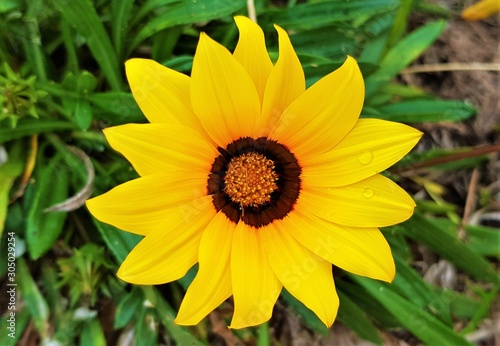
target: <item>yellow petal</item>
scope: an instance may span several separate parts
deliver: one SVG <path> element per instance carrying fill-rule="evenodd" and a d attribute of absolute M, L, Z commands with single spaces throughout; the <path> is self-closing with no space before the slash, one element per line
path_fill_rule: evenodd
<path fill-rule="evenodd" d="M 500 11 L 500 0 L 482 0 L 472 5 L 467 8 L 461 13 L 461 17 L 466 20 L 472 21 L 479 20 L 487 18 Z"/>
<path fill-rule="evenodd" d="M 411 127 L 398 123 L 375 119 L 359 119 L 355 126 L 343 140 L 331 150 L 322 154 L 304 159 L 300 162 L 303 168 L 301 178 L 305 186 L 318 186 L 333 187 L 344 186 L 362 180 L 380 172 L 397 162 L 413 148 L 422 136 L 421 132 Z"/>
<path fill-rule="evenodd" d="M 95 218 L 101 221 L 127 231 L 142 235 L 146 235 L 160 223 L 171 209 L 176 207 L 181 203 L 189 202 L 206 194 L 202 184 L 206 185 L 207 173 L 199 170 L 192 170 L 188 171 L 178 171 L 146 176 L 122 184 L 105 193 L 86 202 L 88 208 Z M 198 185 L 198 189 L 192 188 Z"/>
<path fill-rule="evenodd" d="M 346 186 L 333 188 L 316 187 L 304 188 L 299 197 L 300 202 L 303 207 L 315 215 L 327 220 L 343 225 L 357 227 L 384 227 L 405 221 L 413 214 L 415 203 L 407 193 L 391 180 L 381 175 L 375 175 L 361 181 Z"/>
<path fill-rule="evenodd" d="M 231 295 L 232 290 L 230 264 L 231 248 L 234 231 L 236 225 L 231 221 L 220 211 L 212 220 L 205 230 L 201 240 L 199 251 L 199 269 L 195 278 L 189 287 L 180 307 L 178 315 L 175 322 L 182 325 L 193 325 L 197 324 L 207 315 Z"/>
<path fill-rule="evenodd" d="M 254 22 L 248 18 L 243 16 L 236 16 L 234 19 L 239 30 L 239 40 L 234 52 L 233 55 L 241 64 L 246 70 L 252 79 L 259 95 L 262 104 L 264 92 L 268 78 L 273 66 L 265 45 L 265 38 L 262 29 Z"/>
<path fill-rule="evenodd" d="M 265 91 L 263 104 L 262 115 L 259 121 L 259 136 L 267 136 L 273 128 L 285 109 L 299 96 L 305 91 L 305 79 L 303 69 L 291 43 L 286 31 L 276 25 L 275 26 L 279 36 L 279 57 L 269 76 Z"/>
<path fill-rule="evenodd" d="M 243 328 L 260 324 L 265 322 L 270 319 L 274 305 L 280 293 L 282 286 L 275 274 L 273 273 L 262 247 L 260 236 L 259 232 L 266 232 L 265 228 L 256 229 L 248 226 L 242 222 L 239 222 L 234 233 L 233 244 L 231 258 L 231 269 L 234 303 L 234 313 L 230 328 Z"/>
<path fill-rule="evenodd" d="M 206 170 L 208 174 L 214 159 L 219 155 L 215 148 L 195 131 L 182 125 L 166 124 L 127 124 L 105 129 L 104 133 L 111 146 L 127 158 L 141 176 L 175 170 L 184 169 L 188 170 L 193 169 Z"/>
<path fill-rule="evenodd" d="M 143 285 L 150 285 L 161 284 L 179 279 L 198 261 L 198 253 L 201 238 L 204 230 L 216 213 L 210 196 L 205 196 L 180 205 L 165 215 L 165 220 L 154 230 L 149 233 L 129 254 L 119 269 L 117 276 L 126 282 Z"/>
<path fill-rule="evenodd" d="M 285 218 L 275 224 L 284 232 L 287 232 L 303 245 L 324 259 L 345 270 L 355 274 L 389 282 L 393 280 L 395 273 L 395 266 L 389 245 L 379 230 L 375 228 L 361 228 L 342 226 L 321 219 L 304 210 L 296 209 Z"/>
<path fill-rule="evenodd" d="M 128 60 L 125 64 L 126 73 L 132 93 L 137 103 L 148 120 L 152 123 L 182 124 L 197 130 L 202 130 L 201 123 L 192 110 L 190 98 L 190 78 L 183 74 L 168 68 L 150 59 L 143 59 L 136 58 Z"/>
<path fill-rule="evenodd" d="M 267 229 L 261 233 L 264 247 L 268 255 L 268 258 L 271 268 L 285 288 L 295 297 L 315 313 L 328 328 L 333 324 L 336 316 L 339 304 L 339 300 L 336 293 L 332 273 L 332 265 L 306 248 L 288 233 L 277 228 L 273 227 L 272 229 Z"/>
<path fill-rule="evenodd" d="M 206 131 L 219 146 L 224 148 L 233 141 L 241 137 L 254 136 L 256 129 L 256 124 L 260 111 L 260 100 L 255 85 L 247 72 L 226 48 L 209 38 L 206 34 L 202 33 L 198 44 L 193 63 L 191 79 L 191 99 L 194 110 Z"/>
<path fill-rule="evenodd" d="M 364 81 L 356 61 L 349 56 L 341 67 L 323 78 L 308 89 L 287 108 L 270 135 L 271 138 L 287 145 L 299 159 L 322 153 L 329 150 L 341 141 L 353 127 L 358 119 L 362 108 L 364 97 Z"/>

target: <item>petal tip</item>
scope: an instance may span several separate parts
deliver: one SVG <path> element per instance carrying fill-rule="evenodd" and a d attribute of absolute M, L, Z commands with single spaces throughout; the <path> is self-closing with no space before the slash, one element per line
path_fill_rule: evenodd
<path fill-rule="evenodd" d="M 179 315 L 174 319 L 174 323 L 177 325 L 184 326 L 190 326 L 195 325 L 199 323 L 199 321 L 197 322 L 193 322 L 189 320 L 190 319 L 183 316 L 184 317 L 180 317 Z"/>
<path fill-rule="evenodd" d="M 283 38 L 287 38 L 285 39 L 289 40 L 289 36 L 287 31 L 280 26 L 276 24 L 274 24 L 274 27 L 278 33 L 278 36 L 283 39 Z"/>
<path fill-rule="evenodd" d="M 142 59 L 138 58 L 132 58 L 130 59 L 126 60 L 124 64 L 126 69 L 128 69 L 134 67 L 134 65 L 138 64 Z"/>
<path fill-rule="evenodd" d="M 396 269 L 394 260 L 392 256 L 391 255 L 391 260 L 386 262 L 390 262 L 385 264 L 384 269 L 385 269 L 378 278 L 380 280 L 385 282 L 392 283 L 395 277 L 396 273 Z"/>
<path fill-rule="evenodd" d="M 164 66 L 151 59 L 139 58 L 132 58 L 125 61 L 125 71 L 128 79 L 129 78 L 130 79 L 132 75 L 142 75 L 144 70 L 145 69 L 149 67 L 147 66 L 153 66 L 156 68 L 159 66 L 164 67 Z"/>
<path fill-rule="evenodd" d="M 237 26 L 244 25 L 245 23 L 252 24 L 257 24 L 249 18 L 245 16 L 241 15 L 236 15 L 238 16 L 234 16 L 234 21 L 235 21 Z"/>
<path fill-rule="evenodd" d="M 130 282 L 130 278 L 127 274 L 125 269 L 124 268 L 123 263 L 119 268 L 116 274 L 117 277 L 123 281 L 128 282 Z"/>

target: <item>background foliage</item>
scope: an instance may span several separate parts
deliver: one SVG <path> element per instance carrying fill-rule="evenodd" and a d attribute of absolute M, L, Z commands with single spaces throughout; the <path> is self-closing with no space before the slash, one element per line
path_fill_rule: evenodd
<path fill-rule="evenodd" d="M 284 291 L 271 321 L 261 327 L 221 332 L 220 325 L 231 316 L 231 303 L 226 303 L 196 327 L 186 328 L 172 324 L 185 289 L 195 274 L 196 267 L 178 282 L 155 287 L 125 285 L 114 276 L 117 267 L 140 238 L 94 220 L 82 204 L 90 193 L 99 194 L 137 176 L 123 157 L 111 150 L 100 130 L 104 127 L 145 120 L 130 93 L 124 77 L 123 62 L 130 57 L 151 57 L 167 66 L 189 74 L 200 30 L 233 50 L 238 34 L 231 16 L 247 13 L 245 0 L 5 0 L 0 3 L 0 147 L 0 281 L 3 293 L 7 291 L 7 238 L 15 234 L 17 291 L 16 338 L 7 336 L 7 297 L 2 293 L 0 345 L 30 344 L 61 345 L 154 344 L 198 345 L 209 344 L 285 344 L 286 315 L 300 316 L 299 325 L 311 335 L 330 333 L 309 310 Z M 462 219 L 463 204 L 447 199 L 445 188 L 433 180 L 429 172 L 449 172 L 479 168 L 489 163 L 489 155 L 460 155 L 475 148 L 445 149 L 425 146 L 425 142 L 387 174 L 415 194 L 418 207 L 414 216 L 406 223 L 382 230 L 392 246 L 398 273 L 392 285 L 339 272 L 336 281 L 341 302 L 338 320 L 361 338 L 378 345 L 385 344 L 387 335 L 406 338 L 407 342 L 434 345 L 471 345 L 466 336 L 476 331 L 489 316 L 499 289 L 498 267 L 500 236 L 498 229 L 479 224 L 470 224 Z M 419 124 L 463 121 L 475 115 L 475 108 L 459 100 L 442 100 L 415 87 L 398 82 L 397 76 L 429 47 L 443 31 L 450 13 L 440 7 L 418 0 L 342 0 L 276 1 L 255 1 L 259 24 L 263 27 L 272 59 L 277 58 L 277 40 L 273 22 L 288 30 L 304 68 L 308 86 L 340 65 L 348 54 L 357 58 L 366 80 L 366 99 L 362 116 Z M 459 275 L 459 285 L 430 284 L 423 276 L 421 247 L 434 256 L 436 263 Z M 479 206 L 487 209 L 495 199 L 490 189 L 483 189 Z M 417 27 L 409 27 L 410 15 L 423 14 L 428 21 Z"/>

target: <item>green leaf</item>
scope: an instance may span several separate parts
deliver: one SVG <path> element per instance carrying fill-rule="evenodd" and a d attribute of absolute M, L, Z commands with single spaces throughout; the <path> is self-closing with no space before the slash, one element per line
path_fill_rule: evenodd
<path fill-rule="evenodd" d="M 372 297 L 367 291 L 358 285 L 340 279 L 334 281 L 338 292 L 341 292 L 347 296 L 365 311 L 372 319 L 385 328 L 401 328 L 402 326 L 396 318 L 390 314 L 388 310 L 379 302 Z"/>
<path fill-rule="evenodd" d="M 470 320 L 480 308 L 481 304 L 478 300 L 471 297 L 467 295 L 458 293 L 458 292 L 450 290 L 443 290 L 443 301 L 450 304 L 452 315 L 457 318 L 465 320 Z"/>
<path fill-rule="evenodd" d="M 470 319 L 468 325 L 466 326 L 460 331 L 462 335 L 464 335 L 474 331 L 474 330 L 478 329 L 479 324 L 490 314 L 493 308 L 493 305 L 497 298 L 500 287 L 498 286 L 485 293 L 483 290 L 478 290 L 482 298 L 481 304 L 474 314 Z"/>
<path fill-rule="evenodd" d="M 87 130 L 90 126 L 92 122 L 93 117 L 92 108 L 91 106 L 88 102 L 81 100 L 76 103 L 76 104 L 74 116 L 75 116 L 75 120 L 78 126 L 81 130 Z"/>
<path fill-rule="evenodd" d="M 269 324 L 270 323 L 266 322 L 258 326 L 257 333 L 257 346 L 269 346 L 271 345 L 269 328 Z"/>
<path fill-rule="evenodd" d="M 355 52 L 356 44 L 354 33 L 347 33 L 340 30 L 336 27 L 325 27 L 319 29 L 309 30 L 297 33 L 290 37 L 295 50 L 299 55 L 302 54 L 314 55 L 328 58 L 334 60 L 344 60 L 347 55 L 351 55 Z"/>
<path fill-rule="evenodd" d="M 388 284 L 365 278 L 352 275 L 352 279 L 366 289 L 371 296 L 380 303 L 406 328 L 418 338 L 426 344 L 433 345 L 472 346 L 463 337 L 458 335 L 454 330 L 448 327 L 436 318 L 423 310 L 398 294 L 391 290 Z"/>
<path fill-rule="evenodd" d="M 169 334 L 175 341 L 177 345 L 203 346 L 204 344 L 198 340 L 190 333 L 186 327 L 180 326 L 175 324 L 174 321 L 176 313 L 168 303 L 154 287 L 150 286 L 141 286 L 142 289 L 146 298 L 156 309 L 157 313 L 167 330 Z"/>
<path fill-rule="evenodd" d="M 449 261 L 456 266 L 479 280 L 483 280 L 494 283 L 499 283 L 500 280 L 494 268 L 482 257 L 471 250 L 454 235 L 452 235 L 440 224 L 431 222 L 431 220 L 415 212 L 412 218 L 403 224 L 397 226 L 405 235 L 429 247 L 430 249 Z"/>
<path fill-rule="evenodd" d="M 496 228 L 488 227 L 480 225 L 465 225 L 465 229 L 467 234 L 466 246 L 476 253 L 480 255 L 486 256 L 490 256 L 500 258 L 500 231 Z"/>
<path fill-rule="evenodd" d="M 406 31 L 411 11 L 414 6 L 414 0 L 402 0 L 399 7 L 398 11 L 395 17 L 393 26 L 391 29 L 388 39 L 388 43 L 387 43 L 389 47 L 393 46 L 397 42 L 398 42 Z"/>
<path fill-rule="evenodd" d="M 62 297 L 60 290 L 60 286 L 58 286 L 58 276 L 59 274 L 56 268 L 52 264 L 52 260 L 42 262 L 41 268 L 42 274 L 42 282 L 41 284 L 44 289 L 44 296 L 48 304 L 50 310 L 53 323 L 56 329 L 59 325 L 60 321 L 64 318 L 63 313 L 67 300 Z"/>
<path fill-rule="evenodd" d="M 378 89 L 391 81 L 395 76 L 412 62 L 428 48 L 437 38 L 444 29 L 446 24 L 446 21 L 436 21 L 425 25 L 412 32 L 387 52 L 381 62 L 380 67 L 377 71 L 369 76 L 365 79 L 366 89 L 366 94 L 367 98 L 373 95 Z"/>
<path fill-rule="evenodd" d="M 358 62 L 379 63 L 383 56 L 387 43 L 388 37 L 388 33 L 384 33 L 379 35 L 368 41 L 365 45 L 363 50 L 358 58 Z"/>
<path fill-rule="evenodd" d="M 405 101 L 380 107 L 378 110 L 380 115 L 376 118 L 399 122 L 421 123 L 426 122 L 457 121 L 465 120 L 476 113 L 475 108 L 461 101 L 439 100 L 414 100 L 410 101 Z"/>
<path fill-rule="evenodd" d="M 91 1 L 85 0 L 74 0 L 70 1 L 64 0 L 52 0 L 56 7 L 62 14 L 66 21 L 72 25 L 85 38 L 86 43 L 95 59 L 101 68 L 104 75 L 108 81 L 112 89 L 116 91 L 120 90 L 122 86 L 121 76 L 117 57 L 114 50 L 108 35 Z"/>
<path fill-rule="evenodd" d="M 66 212 L 46 212 L 43 210 L 66 199 L 68 195 L 68 177 L 69 171 L 63 163 L 61 157 L 57 156 L 50 161 L 47 166 L 43 166 L 39 161 L 35 170 L 36 176 L 36 183 L 28 188 L 35 190 L 26 221 L 26 237 L 29 254 L 32 259 L 38 259 L 50 249 L 51 249 L 61 232 L 67 216 Z"/>
<path fill-rule="evenodd" d="M 139 108 L 131 93 L 117 92 L 106 92 L 104 93 L 95 93 L 89 96 L 90 101 L 97 106 L 101 110 L 96 109 L 94 113 L 95 117 L 106 122 L 109 126 L 114 125 L 118 125 L 126 123 L 135 122 L 141 123 L 146 121 L 146 119 Z"/>
<path fill-rule="evenodd" d="M 175 26 L 157 33 L 152 39 L 152 49 L 151 56 L 153 60 L 158 61 L 163 61 L 168 60 L 172 58 L 172 54 L 178 43 L 178 41 L 182 34 L 185 27 L 181 25 L 179 26 Z"/>
<path fill-rule="evenodd" d="M 20 6 L 19 2 L 15 0 L 2 0 L 4 1 L 0 2 L 0 13 L 6 13 L 13 10 L 19 6 Z"/>
<path fill-rule="evenodd" d="M 107 345 L 105 337 L 99 319 L 94 318 L 89 321 L 85 321 L 80 338 L 80 346 L 105 346 Z"/>
<path fill-rule="evenodd" d="M 168 60 L 164 63 L 165 66 L 180 72 L 184 72 L 187 73 L 191 71 L 192 67 L 193 60 L 193 56 L 187 55 L 180 55 Z"/>
<path fill-rule="evenodd" d="M 17 258 L 17 268 L 16 266 L 17 276 L 16 281 L 23 298 L 30 313 L 36 328 L 43 340 L 48 336 L 49 330 L 49 312 L 48 305 L 37 286 L 30 273 L 28 266 L 23 258 Z"/>
<path fill-rule="evenodd" d="M 199 0 L 195 1 L 181 1 L 171 5 L 163 12 L 152 19 L 145 24 L 133 40 L 130 46 L 130 50 L 134 49 L 142 42 L 162 30 L 175 26 L 207 21 L 230 15 L 244 7 L 246 3 L 244 0 Z"/>
<path fill-rule="evenodd" d="M 452 325 L 451 313 L 450 312 L 451 308 L 449 302 L 445 300 L 441 293 L 423 280 L 422 276 L 418 273 L 409 265 L 400 259 L 399 256 L 394 256 L 396 264 L 396 276 L 392 284 L 393 289 L 417 306 L 423 308 L 427 308 L 435 314 L 440 320 L 448 325 Z"/>
<path fill-rule="evenodd" d="M 154 310 L 143 305 L 142 304 L 139 311 L 138 318 L 135 325 L 135 333 L 134 337 L 136 345 L 157 345 L 158 331 L 157 325 L 159 321 L 155 321 L 156 315 Z"/>
<path fill-rule="evenodd" d="M 133 317 L 136 316 L 144 300 L 144 296 L 142 290 L 138 286 L 134 286 L 131 292 L 126 295 L 126 296 L 119 300 L 119 303 L 115 313 L 114 326 L 115 329 L 123 328 L 124 327 L 131 322 Z"/>
<path fill-rule="evenodd" d="M 4 127 L 0 127 L 0 143 L 2 143 L 15 139 L 21 138 L 27 136 L 48 132 L 66 130 L 73 130 L 77 129 L 76 125 L 70 122 L 61 121 L 53 120 L 48 120 L 28 118 L 25 118 L 20 121 L 15 129 Z"/>
<path fill-rule="evenodd" d="M 60 21 L 60 31 L 63 42 L 66 52 L 66 70 L 74 74 L 79 74 L 79 64 L 78 59 L 77 48 L 74 43 L 73 40 L 74 31 L 69 23 L 65 20 L 61 18 Z"/>
<path fill-rule="evenodd" d="M 369 15 L 373 16 L 377 14 L 393 10 L 399 3 L 393 0 L 360 0 L 346 1 L 330 0 L 328 1 L 320 1 L 301 4 L 285 10 L 280 9 L 272 10 L 266 13 L 261 24 L 269 26 L 275 23 L 288 30 L 297 29 L 307 30 L 319 28 L 331 25 L 334 22 L 342 22 L 356 19 L 362 16 Z"/>
<path fill-rule="evenodd" d="M 140 22 L 142 18 L 155 10 L 159 10 L 161 8 L 177 2 L 179 2 L 179 0 L 146 0 L 139 8 L 132 18 L 132 24 L 134 25 Z"/>
<path fill-rule="evenodd" d="M 4 228 L 8 210 L 10 190 L 16 178 L 23 172 L 24 164 L 24 155 L 22 152 L 22 142 L 16 142 L 12 147 L 7 154 L 8 156 L 6 162 L 0 164 L 0 238 L 1 238 Z M 0 156 L 5 149 L 5 148 L 0 145 Z"/>
<path fill-rule="evenodd" d="M 88 94 L 95 90 L 97 86 L 98 82 L 94 75 L 93 74 L 89 72 L 84 70 L 78 75 L 77 82 L 77 86 L 76 90 L 81 93 L 86 94 Z"/>
<path fill-rule="evenodd" d="M 92 108 L 88 100 L 89 94 L 93 92 L 97 85 L 97 79 L 92 74 L 87 71 L 83 71 L 77 75 L 70 72 L 66 74 L 62 83 L 62 86 L 66 89 L 65 92 L 70 91 L 75 91 L 76 97 L 68 96 L 64 95 L 61 97 L 63 105 L 67 109 L 68 113 L 74 115 L 76 123 L 81 130 L 86 130 L 89 128 L 93 118 Z"/>
<path fill-rule="evenodd" d="M 111 18 L 112 40 L 119 59 L 121 60 L 123 56 L 125 38 L 128 31 L 129 26 L 129 22 L 131 18 L 132 11 L 134 3 L 134 0 L 112 0 L 112 12 L 113 14 Z"/>
<path fill-rule="evenodd" d="M 119 263 L 123 262 L 128 254 L 133 248 L 143 237 L 128 232 L 122 231 L 115 227 L 108 224 L 103 223 L 94 218 L 93 219 L 94 223 L 108 247 L 111 251 Z"/>
<path fill-rule="evenodd" d="M 26 58 L 30 63 L 37 76 L 40 81 L 47 81 L 47 59 L 42 42 L 39 23 L 37 17 L 40 11 L 43 11 L 46 5 L 42 0 L 34 0 L 27 3 L 28 9 L 27 9 L 23 19 L 25 24 L 23 34 L 20 38 L 24 48 Z"/>
<path fill-rule="evenodd" d="M 0 328 L 0 345 L 5 346 L 14 346 L 19 345 L 18 341 L 23 334 L 30 320 L 30 313 L 25 306 L 20 308 L 17 308 L 15 312 L 7 310 L 2 317 L 2 328 Z"/>
<path fill-rule="evenodd" d="M 337 291 L 340 300 L 340 304 L 337 318 L 363 339 L 373 342 L 374 344 L 381 345 L 383 344 L 379 334 L 376 328 L 366 314 L 357 304 L 341 291 Z"/>

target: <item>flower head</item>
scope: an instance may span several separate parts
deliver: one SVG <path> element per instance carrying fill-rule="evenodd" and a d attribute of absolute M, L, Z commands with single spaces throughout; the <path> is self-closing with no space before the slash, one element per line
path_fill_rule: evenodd
<path fill-rule="evenodd" d="M 461 13 L 461 17 L 466 20 L 471 21 L 475 21 L 484 19 L 489 17 L 500 11 L 500 1 L 496 0 L 482 0 L 468 7 Z"/>
<path fill-rule="evenodd" d="M 133 59 L 126 63 L 127 75 L 134 97 L 151 124 L 130 124 L 109 128 L 104 131 L 111 146 L 125 156 L 141 176 L 86 202 L 95 218 L 127 231 L 145 236 L 121 265 L 118 275 L 123 280 L 138 284 L 160 284 L 180 279 L 194 264 L 199 263 L 199 269 L 181 304 L 176 322 L 185 325 L 195 324 L 232 295 L 235 310 L 230 327 L 239 328 L 263 323 L 271 317 L 272 309 L 283 287 L 313 311 L 328 327 L 334 322 L 339 304 L 332 275 L 332 264 L 356 274 L 386 281 L 394 279 L 395 267 L 389 246 L 378 228 L 404 221 L 413 213 L 414 203 L 410 196 L 389 179 L 379 174 L 404 156 L 419 140 L 422 133 L 406 125 L 374 119 L 359 119 L 364 97 L 364 82 L 356 61 L 349 56 L 343 65 L 306 90 L 303 71 L 286 32 L 276 25 L 279 37 L 279 58 L 273 66 L 266 49 L 263 33 L 259 26 L 246 17 L 235 17 L 241 37 L 233 54 L 202 32 L 189 77 L 167 68 L 151 60 Z"/>

